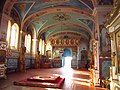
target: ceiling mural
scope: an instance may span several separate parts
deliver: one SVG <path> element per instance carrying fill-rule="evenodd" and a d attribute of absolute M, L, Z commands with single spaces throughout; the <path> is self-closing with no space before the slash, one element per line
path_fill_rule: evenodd
<path fill-rule="evenodd" d="M 57 34 L 57 36 L 58 38 L 62 31 L 63 33 L 64 31 L 64 35 L 62 32 L 63 38 L 65 33 L 66 34 L 68 35 L 69 34 L 72 36 L 77 35 L 77 39 L 79 35 L 80 38 L 80 36 L 84 36 L 85 38 L 90 39 L 91 38 L 91 34 L 83 29 L 78 27 L 74 28 L 76 27 L 72 27 L 72 26 L 68 28 L 67 27 L 63 30 L 57 30 L 56 32 L 56 29 L 53 29 L 51 33 L 51 31 L 46 31 L 44 34 L 46 38 L 47 39 L 51 37 L 55 37 L 53 36 Z M 71 35 L 70 32 L 74 33 L 74 35 Z M 72 38 L 74 37 L 70 37 L 68 38 Z M 77 28 L 78 28 L 79 29 L 75 29 Z M 69 33 L 68 34 L 68 32 L 69 32 Z M 76 34 L 75 35 L 75 33 L 76 33 Z"/>
<path fill-rule="evenodd" d="M 23 12 L 25 16 L 23 17 L 27 16 L 26 17 L 43 9 L 56 7 L 59 6 L 66 6 L 75 8 L 79 8 L 86 11 L 90 13 L 92 13 L 94 8 L 91 0 L 17 0 L 17 1 L 14 6 L 18 11 L 20 15 L 21 13 L 22 18 L 23 16 Z M 28 12 L 26 11 L 29 10 Z"/>
<path fill-rule="evenodd" d="M 63 29 L 65 29 L 66 23 L 68 25 L 68 23 L 78 24 L 82 24 L 80 25 L 87 28 L 87 29 L 92 31 L 90 27 L 92 27 L 91 24 L 92 26 L 93 22 L 91 19 L 90 21 L 88 17 L 88 20 L 87 17 L 81 15 L 77 15 L 73 13 L 66 13 L 68 14 L 64 13 L 59 12 L 55 13 L 54 13 L 42 16 L 34 20 L 31 24 L 33 24 L 35 27 L 37 31 L 43 30 L 43 29 L 47 27 L 47 29 L 49 25 L 49 31 L 51 31 L 53 30 L 50 30 L 50 25 L 52 27 L 53 26 L 58 28 L 55 29 L 60 30 L 61 30 L 61 26 L 62 28 L 63 26 L 62 30 Z M 82 23 L 82 19 L 84 19 L 84 23 Z M 67 30 L 68 28 L 71 29 L 69 27 L 71 26 L 68 26 L 67 25 Z M 53 28 L 51 29 L 55 30 Z M 81 19 L 81 23 L 80 21 Z"/>
<path fill-rule="evenodd" d="M 21 20 L 23 20 L 27 14 L 34 3 L 35 2 L 18 2 L 20 3 L 16 3 L 14 6 L 19 13 L 20 15 Z"/>
<path fill-rule="evenodd" d="M 50 22 L 55 22 L 50 18 L 54 18 L 52 17 L 56 15 L 53 14 L 59 13 L 57 14 L 63 13 L 64 13 L 64 12 L 68 14 L 69 13 L 74 15 L 71 16 L 70 14 L 70 16 L 74 18 L 70 21 L 74 21 L 78 18 L 75 17 L 79 17 L 78 16 L 82 18 L 88 18 L 93 21 L 93 19 L 94 19 L 92 15 L 80 9 L 78 9 L 67 7 L 58 7 L 56 8 L 50 8 L 43 10 L 40 11 L 32 15 L 25 19 L 27 20 L 24 20 L 24 27 L 25 25 L 24 29 L 26 29 L 26 28 L 30 23 L 34 21 L 38 21 L 39 17 L 40 18 L 44 19 L 45 18 L 49 19 Z M 57 22 L 56 20 L 55 23 Z"/>
<path fill-rule="evenodd" d="M 65 21 L 70 19 L 71 17 L 71 16 L 65 13 L 60 13 L 56 14 L 53 18 L 54 20 L 61 21 Z"/>
<path fill-rule="evenodd" d="M 56 7 L 59 6 L 65 6 L 77 8 L 80 8 L 90 13 L 92 13 L 92 10 L 86 5 L 88 4 L 84 4 L 78 0 L 36 0 L 35 4 L 34 5 L 28 13 L 27 16 L 28 16 L 38 11 L 43 9 Z"/>
<path fill-rule="evenodd" d="M 101 5 L 112 5 L 113 4 L 113 0 L 98 0 L 98 4 Z"/>
<path fill-rule="evenodd" d="M 94 22 L 88 19 L 79 19 L 79 20 L 89 27 L 93 32 L 93 28 Z"/>
<path fill-rule="evenodd" d="M 33 21 L 32 24 L 37 32 L 39 32 L 39 29 L 40 31 L 42 27 L 46 24 L 48 20 L 42 19 L 37 19 L 37 21 Z"/>
<path fill-rule="evenodd" d="M 38 0 L 48 4 L 56 4 L 69 2 L 71 0 Z"/>
<path fill-rule="evenodd" d="M 94 8 L 93 1 L 91 0 L 16 0 L 15 4 L 13 6 L 16 10 L 19 15 L 22 22 L 22 26 L 21 26 L 23 30 L 28 30 L 27 28 L 31 26 L 33 26 L 38 36 L 36 37 L 40 37 L 42 35 L 46 38 L 44 39 L 51 38 L 49 37 L 53 38 L 53 35 L 57 34 L 57 33 L 64 32 L 71 32 L 73 33 L 74 31 L 74 35 L 69 34 L 69 37 L 72 38 L 72 36 L 77 35 L 77 37 L 75 38 L 81 37 L 81 36 L 89 39 L 93 37 L 94 27 L 94 19 L 93 12 Z M 63 36 L 60 36 L 61 37 L 64 37 L 64 33 Z M 58 35 L 59 38 L 59 34 Z"/>
<path fill-rule="evenodd" d="M 80 1 L 84 4 L 89 7 L 93 10 L 94 8 L 92 1 L 93 0 L 78 0 Z"/>

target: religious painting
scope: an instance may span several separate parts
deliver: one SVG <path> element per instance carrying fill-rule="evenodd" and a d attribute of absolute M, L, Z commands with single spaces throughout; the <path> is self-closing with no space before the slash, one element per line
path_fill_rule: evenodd
<path fill-rule="evenodd" d="M 87 49 L 86 51 L 85 49 L 81 51 L 81 59 L 84 60 L 88 60 L 88 54 Z"/>
<path fill-rule="evenodd" d="M 0 64 L 4 64 L 5 63 L 6 55 L 6 51 L 4 50 L 0 50 Z"/>
<path fill-rule="evenodd" d="M 118 73 L 120 73 L 120 31 L 116 33 L 116 38 L 117 50 L 117 59 L 118 69 Z"/>
<path fill-rule="evenodd" d="M 106 48 L 107 50 L 106 39 L 106 29 L 104 25 L 100 25 L 99 27 L 100 31 L 100 37 L 101 41 L 100 39 L 101 49 L 100 47 L 101 51 L 105 52 L 103 51 L 107 51 Z"/>
<path fill-rule="evenodd" d="M 66 44 L 68 45 L 69 44 L 69 40 L 67 38 L 66 40 Z"/>
<path fill-rule="evenodd" d="M 51 50 L 47 50 L 46 53 L 47 57 L 50 58 L 51 58 Z"/>
<path fill-rule="evenodd" d="M 55 39 L 51 40 L 51 44 L 54 45 L 55 44 L 55 40 L 53 40 Z"/>
<path fill-rule="evenodd" d="M 80 41 L 81 40 L 76 39 L 75 42 L 76 45 L 79 45 Z"/>
<path fill-rule="evenodd" d="M 61 43 L 63 46 L 64 42 L 64 39 L 61 39 Z"/>
<path fill-rule="evenodd" d="M 57 39 L 56 42 L 57 45 L 59 45 L 59 39 Z"/>
<path fill-rule="evenodd" d="M 71 39 L 70 42 L 70 44 L 74 44 L 74 39 Z"/>

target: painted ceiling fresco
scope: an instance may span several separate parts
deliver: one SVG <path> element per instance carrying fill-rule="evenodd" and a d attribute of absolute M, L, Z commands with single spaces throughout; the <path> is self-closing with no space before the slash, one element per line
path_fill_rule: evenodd
<path fill-rule="evenodd" d="M 54 33 L 59 33 L 62 31 L 73 32 L 80 33 L 80 35 L 84 34 L 86 37 L 90 38 L 92 35 L 94 27 L 94 18 L 92 15 L 94 7 L 92 0 L 16 0 L 16 2 L 14 5 L 14 7 L 19 14 L 21 20 L 24 24 L 23 29 L 25 26 L 25 28 L 29 26 L 33 26 L 38 34 L 43 34 L 46 38 L 50 36 L 56 34 Z"/>
<path fill-rule="evenodd" d="M 61 6 L 66 6 L 70 7 L 79 8 L 84 10 L 90 13 L 92 13 L 92 12 L 94 8 L 91 0 L 17 0 L 16 4 L 14 6 L 18 11 L 21 15 L 20 15 L 22 19 L 26 16 L 28 16 L 36 12 L 38 12 L 38 11 L 43 9 L 56 7 Z"/>

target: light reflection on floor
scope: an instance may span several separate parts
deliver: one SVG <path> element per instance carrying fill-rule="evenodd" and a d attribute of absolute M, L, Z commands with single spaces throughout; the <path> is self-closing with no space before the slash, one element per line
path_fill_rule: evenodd
<path fill-rule="evenodd" d="M 64 88 L 68 88 L 68 90 L 75 90 L 77 89 L 76 88 L 81 87 L 81 89 L 80 90 L 101 90 L 105 90 L 105 88 L 96 87 L 92 86 L 90 86 L 90 76 L 89 78 L 90 74 L 89 71 L 85 70 L 80 70 L 82 71 L 78 70 L 75 70 L 70 67 L 69 68 L 67 67 L 63 67 L 62 69 L 62 73 L 65 78 L 65 84 L 67 84 L 67 85 L 71 83 L 73 84 L 69 87 L 68 86 Z M 78 90 L 80 89 L 78 89 L 76 90 Z"/>
<path fill-rule="evenodd" d="M 90 82 L 89 71 L 84 70 L 68 68 L 67 69 L 65 68 L 49 68 L 47 69 L 33 69 L 27 70 L 27 72 L 25 73 L 17 72 L 9 75 L 7 80 L 3 80 L 2 83 L 0 81 L 0 90 L 2 89 L 3 90 L 106 90 L 103 88 L 98 87 L 90 86 Z M 27 77 L 33 76 L 34 75 L 59 75 L 65 77 L 65 81 L 63 85 L 62 89 L 51 88 L 47 88 L 33 87 L 29 87 L 15 86 L 14 87 L 13 82 L 16 78 L 16 80 L 20 80 Z M 4 88 L 5 87 L 7 88 Z"/>

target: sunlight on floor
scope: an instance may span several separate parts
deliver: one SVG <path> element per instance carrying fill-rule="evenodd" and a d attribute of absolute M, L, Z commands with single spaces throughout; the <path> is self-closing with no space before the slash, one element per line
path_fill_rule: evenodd
<path fill-rule="evenodd" d="M 71 68 L 71 63 L 72 57 L 65 57 L 65 64 L 64 68 Z"/>
<path fill-rule="evenodd" d="M 74 83 L 87 86 L 90 86 L 90 83 L 86 82 L 74 81 Z"/>
<path fill-rule="evenodd" d="M 88 82 L 89 84 L 90 80 L 89 79 L 77 78 L 72 78 L 75 80 L 79 80 L 84 82 Z"/>
<path fill-rule="evenodd" d="M 62 72 L 65 77 L 65 80 L 68 82 L 70 82 L 73 75 L 73 69 L 71 67 L 71 63 L 72 57 L 65 57 L 65 66 L 62 68 Z"/>
<path fill-rule="evenodd" d="M 85 71 L 75 71 L 74 74 L 86 75 L 90 75 L 91 74 Z"/>
<path fill-rule="evenodd" d="M 62 89 L 50 88 L 46 88 L 46 90 L 62 90 Z"/>
<path fill-rule="evenodd" d="M 73 69 L 71 68 L 62 68 L 62 74 L 66 77 L 64 78 L 68 79 L 68 83 L 69 81 L 69 79 L 70 81 L 73 75 Z"/>

